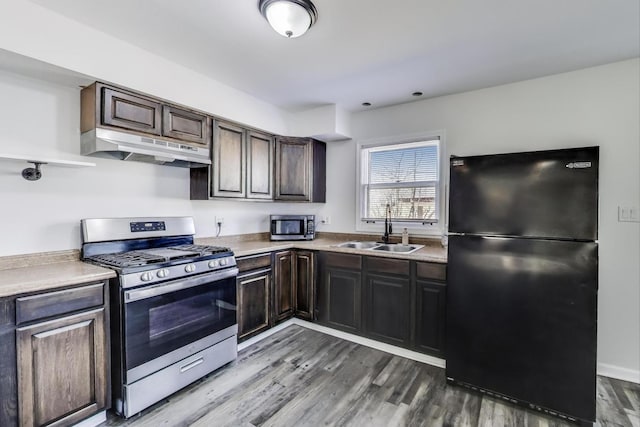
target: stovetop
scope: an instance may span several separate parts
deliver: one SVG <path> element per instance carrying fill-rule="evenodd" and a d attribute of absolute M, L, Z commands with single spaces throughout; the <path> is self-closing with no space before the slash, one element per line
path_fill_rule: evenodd
<path fill-rule="evenodd" d="M 193 218 L 189 217 L 132 217 L 130 218 L 97 218 L 81 220 L 82 238 L 82 260 L 115 270 L 122 288 L 146 285 L 153 285 L 194 276 L 207 274 L 216 275 L 225 275 L 238 270 L 233 252 L 227 247 L 194 244 L 195 228 Z"/>
<path fill-rule="evenodd" d="M 213 255 L 232 252 L 228 247 L 188 244 L 175 246 L 159 248 L 152 248 L 116 253 L 94 255 L 87 258 L 86 259 L 111 267 L 124 268 L 144 266 L 146 265 L 164 263 L 170 263 L 175 260 L 185 260 L 196 261 L 209 258 Z"/>

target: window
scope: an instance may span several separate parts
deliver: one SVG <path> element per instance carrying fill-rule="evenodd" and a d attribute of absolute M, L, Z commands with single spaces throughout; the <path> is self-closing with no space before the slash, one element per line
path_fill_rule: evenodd
<path fill-rule="evenodd" d="M 369 223 L 384 221 L 387 205 L 391 208 L 391 219 L 395 222 L 407 222 L 406 226 L 432 225 L 438 223 L 440 215 L 440 137 L 432 137 L 404 142 L 359 146 L 360 162 L 360 222 Z"/>

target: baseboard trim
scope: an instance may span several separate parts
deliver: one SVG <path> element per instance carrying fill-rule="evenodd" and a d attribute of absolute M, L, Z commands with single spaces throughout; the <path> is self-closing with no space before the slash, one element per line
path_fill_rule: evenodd
<path fill-rule="evenodd" d="M 362 345 L 395 355 L 413 360 L 441 368 L 445 368 L 445 360 L 377 341 L 337 330 L 296 318 L 292 318 L 268 330 L 245 341 L 238 345 L 238 351 L 242 350 L 258 342 L 291 325 L 296 325 Z"/>
<path fill-rule="evenodd" d="M 239 344 L 238 345 L 238 352 L 278 332 L 293 324 L 295 319 L 290 319 L 273 327 Z"/>
<path fill-rule="evenodd" d="M 597 374 L 601 376 L 622 380 L 638 384 L 640 384 L 640 371 L 630 369 L 608 364 L 603 363 L 599 363 L 597 369 Z"/>
<path fill-rule="evenodd" d="M 413 360 L 441 368 L 445 368 L 445 360 L 440 358 L 435 357 L 374 340 L 334 329 L 303 320 L 295 318 L 292 320 L 294 324 L 329 335 L 349 341 L 372 348 L 398 356 Z"/>
<path fill-rule="evenodd" d="M 296 325 L 319 332 L 372 348 L 392 354 L 441 368 L 445 368 L 446 362 L 444 359 L 438 358 L 366 338 L 327 327 L 300 319 L 296 318 L 292 318 L 238 345 L 238 350 L 241 350 L 258 342 L 291 325 Z M 598 375 L 639 384 L 640 384 L 640 371 L 633 370 L 599 362 L 597 369 Z"/>
<path fill-rule="evenodd" d="M 73 426 L 74 427 L 94 427 L 99 425 L 107 420 L 106 413 L 106 411 L 103 411 L 81 421 Z"/>

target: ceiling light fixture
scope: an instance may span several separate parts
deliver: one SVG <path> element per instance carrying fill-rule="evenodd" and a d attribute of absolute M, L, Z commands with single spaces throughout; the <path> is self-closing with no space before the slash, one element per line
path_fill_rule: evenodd
<path fill-rule="evenodd" d="M 259 0 L 259 6 L 260 12 L 264 16 L 275 31 L 284 36 L 290 38 L 295 38 L 304 34 L 317 20 L 317 10 L 311 1 L 307 0 Z"/>

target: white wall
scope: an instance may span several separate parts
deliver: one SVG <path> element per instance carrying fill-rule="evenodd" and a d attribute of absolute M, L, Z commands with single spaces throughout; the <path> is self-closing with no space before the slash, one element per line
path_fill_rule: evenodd
<path fill-rule="evenodd" d="M 74 169 L 42 165 L 43 177 L 38 181 L 25 181 L 20 174 L 21 170 L 32 165 L 24 162 L 0 160 L 0 256 L 36 252 L 79 248 L 81 243 L 79 219 L 93 217 L 187 215 L 195 217 L 198 237 L 215 236 L 214 218 L 222 215 L 225 219 L 222 235 L 268 231 L 267 215 L 271 213 L 319 213 L 325 205 L 313 204 L 213 201 L 189 201 L 189 169 L 80 156 L 80 132 L 79 128 L 80 106 L 79 88 L 64 86 L 0 71 L 0 154 L 21 154 L 49 158 L 97 163 L 96 167 Z"/>
<path fill-rule="evenodd" d="M 194 108 L 203 110 L 214 115 L 247 124 L 273 133 L 287 134 L 289 114 L 274 106 L 159 56 L 153 54 L 121 40 L 95 30 L 88 24 L 84 25 L 25 0 L 3 0 L 0 4 L 0 48 L 80 73 L 104 81 L 114 83 Z M 100 19 L 97 12 L 95 19 Z"/>
<path fill-rule="evenodd" d="M 599 240 L 600 245 L 598 346 L 601 371 L 640 381 L 640 224 L 617 222 L 617 205 L 640 207 L 640 60 L 636 59 L 569 73 L 355 114 L 352 119 L 352 134 L 356 140 L 329 145 L 328 199 L 325 213 L 333 218 L 332 230 L 352 231 L 355 217 L 355 143 L 361 140 L 445 129 L 446 134 L 446 154 L 466 155 L 600 145 L 600 207 Z"/>

